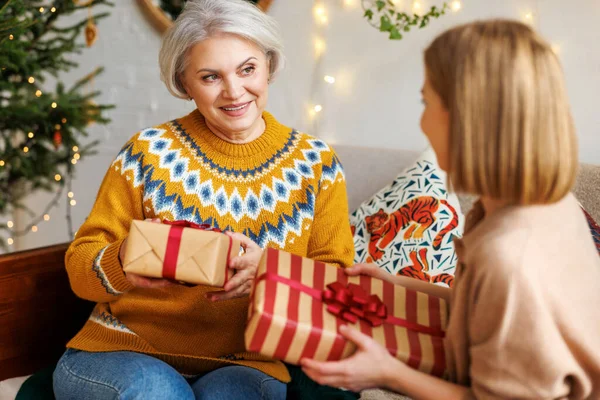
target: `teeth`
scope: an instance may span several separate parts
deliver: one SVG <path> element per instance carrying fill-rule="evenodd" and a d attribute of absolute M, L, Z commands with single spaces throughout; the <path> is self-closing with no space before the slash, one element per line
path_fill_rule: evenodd
<path fill-rule="evenodd" d="M 248 103 L 239 107 L 233 108 L 229 108 L 223 107 L 224 110 L 229 111 L 235 111 L 240 110 L 244 108 L 248 105 Z"/>

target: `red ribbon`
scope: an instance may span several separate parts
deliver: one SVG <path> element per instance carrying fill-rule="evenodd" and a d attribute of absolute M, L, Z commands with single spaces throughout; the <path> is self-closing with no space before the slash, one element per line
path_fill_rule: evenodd
<path fill-rule="evenodd" d="M 377 295 L 369 295 L 359 286 L 351 283 L 345 286 L 338 282 L 327 285 L 327 290 L 322 291 L 288 278 L 283 277 L 274 273 L 266 272 L 257 278 L 256 282 L 263 280 L 273 281 L 285 284 L 292 288 L 309 295 L 315 299 L 327 304 L 327 311 L 339 318 L 349 322 L 354 323 L 361 319 L 376 327 L 385 323 L 403 327 L 409 330 L 437 337 L 445 337 L 445 332 L 440 328 L 435 328 L 390 315 L 388 315 L 386 306 Z"/>
<path fill-rule="evenodd" d="M 165 220 L 163 223 L 171 226 L 170 229 L 163 264 L 162 276 L 167 279 L 176 280 L 175 276 L 176 274 L 177 264 L 181 241 L 184 228 L 189 228 L 222 233 L 220 229 L 214 227 L 208 224 L 198 224 L 184 220 L 170 221 Z M 229 260 L 231 255 L 232 243 L 231 237 L 227 236 L 229 239 L 228 255 L 227 260 Z M 227 264 L 226 267 L 224 285 L 228 280 Z"/>
<path fill-rule="evenodd" d="M 326 290 L 322 293 L 323 302 L 328 303 L 327 311 L 337 316 L 350 323 L 355 323 L 360 319 L 368 322 L 371 326 L 376 327 L 382 325 L 388 316 L 386 306 L 377 295 L 369 295 L 358 285 L 350 283 L 344 287 L 339 281 L 328 285 Z"/>

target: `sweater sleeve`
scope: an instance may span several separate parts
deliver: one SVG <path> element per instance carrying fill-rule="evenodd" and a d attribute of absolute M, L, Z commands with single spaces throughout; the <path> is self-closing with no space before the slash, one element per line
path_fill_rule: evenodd
<path fill-rule="evenodd" d="M 135 138 L 126 144 L 114 161 L 105 176 L 90 214 L 78 231 L 75 239 L 67 251 L 65 262 L 72 289 L 79 297 L 96 302 L 110 302 L 133 287 L 125 277 L 119 257 L 120 246 L 128 234 L 132 219 L 143 219 L 143 175 L 142 171 L 143 153 L 137 148 Z"/>
<path fill-rule="evenodd" d="M 353 264 L 354 254 L 353 236 L 350 227 L 347 196 L 345 179 L 342 166 L 336 154 L 332 151 L 323 154 L 323 167 L 315 202 L 315 210 L 314 219 L 308 244 L 308 258 L 344 267 L 348 267 Z"/>
<path fill-rule="evenodd" d="M 527 235 L 523 235 L 520 248 L 501 246 L 486 249 L 487 257 L 481 257 L 478 265 L 473 264 L 467 268 L 476 267 L 472 277 L 470 292 L 468 329 L 470 341 L 470 367 L 471 387 L 469 398 L 484 399 L 550 399 L 566 397 L 581 371 L 576 364 L 552 316 L 551 307 L 545 300 L 545 289 L 530 271 L 534 260 L 527 261 L 524 250 L 527 246 Z"/>

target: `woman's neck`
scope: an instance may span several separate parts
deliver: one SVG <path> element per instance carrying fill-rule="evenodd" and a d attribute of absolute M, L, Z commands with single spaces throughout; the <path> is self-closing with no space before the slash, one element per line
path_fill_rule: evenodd
<path fill-rule="evenodd" d="M 506 201 L 491 198 L 483 196 L 480 199 L 481 203 L 483 206 L 486 215 L 489 215 L 506 206 L 507 205 Z"/>
<path fill-rule="evenodd" d="M 265 122 L 263 118 L 259 118 L 250 128 L 244 131 L 238 132 L 226 132 L 223 130 L 221 130 L 211 124 L 206 119 L 206 125 L 211 132 L 218 137 L 223 140 L 230 143 L 235 144 L 242 144 L 249 143 L 257 139 L 264 133 L 266 126 Z"/>

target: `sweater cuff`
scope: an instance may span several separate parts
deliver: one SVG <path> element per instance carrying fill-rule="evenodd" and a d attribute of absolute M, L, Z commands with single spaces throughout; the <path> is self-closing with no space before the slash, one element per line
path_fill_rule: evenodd
<path fill-rule="evenodd" d="M 120 295 L 134 288 L 134 287 L 126 278 L 119 256 L 120 249 L 121 245 L 125 239 L 121 239 L 111 244 L 100 251 L 94 263 L 94 268 L 102 282 L 102 284 L 108 293 L 115 295 Z"/>

